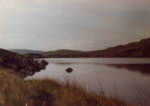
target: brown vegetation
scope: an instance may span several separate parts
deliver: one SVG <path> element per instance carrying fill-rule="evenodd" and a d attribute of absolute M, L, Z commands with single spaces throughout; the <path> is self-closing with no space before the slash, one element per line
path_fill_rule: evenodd
<path fill-rule="evenodd" d="M 75 84 L 71 85 L 67 82 L 66 84 L 60 84 L 56 82 L 49 79 L 41 80 L 24 80 L 12 74 L 5 70 L 1 70 L 0 73 L 0 87 L 1 85 L 0 92 L 0 106 L 25 106 L 27 103 L 27 106 L 72 106 L 126 106 L 126 104 L 120 101 L 110 98 L 107 97 L 103 94 L 96 95 L 88 93 L 79 87 Z"/>

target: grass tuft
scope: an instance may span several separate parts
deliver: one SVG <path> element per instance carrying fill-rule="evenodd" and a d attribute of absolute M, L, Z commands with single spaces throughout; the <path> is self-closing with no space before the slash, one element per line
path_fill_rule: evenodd
<path fill-rule="evenodd" d="M 67 80 L 65 84 L 61 84 L 55 81 L 49 79 L 37 80 L 24 80 L 15 75 L 8 73 L 10 71 L 1 70 L 0 73 L 0 106 L 25 106 L 27 103 L 27 106 L 124 106 L 128 105 L 126 104 L 125 103 L 115 99 L 106 97 L 104 94 L 95 95 L 95 94 L 88 93 L 83 89 L 78 86 L 77 83 L 70 84 Z"/>

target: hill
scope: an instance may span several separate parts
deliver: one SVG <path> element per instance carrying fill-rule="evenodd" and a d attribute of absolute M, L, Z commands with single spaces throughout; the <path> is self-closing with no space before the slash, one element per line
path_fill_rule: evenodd
<path fill-rule="evenodd" d="M 45 58 L 47 57 L 42 54 L 32 53 L 28 53 L 23 55 L 28 58 L 40 59 Z"/>
<path fill-rule="evenodd" d="M 138 42 L 128 43 L 130 44 L 125 45 L 121 45 L 114 47 L 108 48 L 104 50 L 101 50 L 93 51 L 86 53 L 90 56 L 97 57 L 130 57 L 134 58 L 138 57 L 143 58 L 141 57 L 146 58 L 150 57 L 150 38 L 146 39 L 144 39 Z"/>
<path fill-rule="evenodd" d="M 13 51 L 23 54 L 27 57 L 32 58 L 85 58 L 108 57 L 121 57 L 138 58 L 146 58 L 150 57 L 150 38 L 146 39 L 144 39 L 137 42 L 133 42 L 125 45 L 121 45 L 113 47 L 108 48 L 103 50 L 89 51 L 70 50 L 60 49 L 62 50 L 50 51 L 45 52 L 41 51 L 37 51 L 31 50 L 20 49 L 16 50 L 17 49 L 10 50 Z"/>
<path fill-rule="evenodd" d="M 137 58 L 146 57 L 144 58 L 150 57 L 150 38 L 146 39 L 144 39 L 140 41 L 131 43 L 125 45 L 121 45 L 113 47 L 108 48 L 103 50 L 91 51 L 87 52 L 70 50 L 63 50 L 51 51 L 43 53 L 44 56 L 50 58 L 54 58 L 52 57 L 58 58 L 63 57 L 67 58 L 70 57 L 74 58 L 77 57 L 131 57 L 129 58 L 139 57 Z"/>
<path fill-rule="evenodd" d="M 10 49 L 8 50 L 19 54 L 24 54 L 33 53 L 40 54 L 44 52 L 45 51 L 36 50 L 24 49 Z"/>
<path fill-rule="evenodd" d="M 79 57 L 78 56 L 80 57 L 81 55 L 86 53 L 86 52 L 74 50 L 70 50 L 60 49 L 62 50 L 51 51 L 43 53 L 44 56 L 47 57 L 77 57 L 75 56 Z"/>
<path fill-rule="evenodd" d="M 22 55 L 12 52 L 2 49 L 0 49 L 0 68 L 5 69 L 9 69 L 13 70 L 13 72 L 20 75 L 24 77 L 28 75 L 33 75 L 34 73 L 43 69 L 45 69 L 45 67 L 47 64 L 47 62 L 43 60 L 42 62 L 39 62 L 30 58 L 28 58 Z"/>

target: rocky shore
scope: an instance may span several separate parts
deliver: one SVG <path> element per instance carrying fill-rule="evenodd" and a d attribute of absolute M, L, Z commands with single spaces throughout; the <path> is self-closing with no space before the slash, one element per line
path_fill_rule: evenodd
<path fill-rule="evenodd" d="M 2 49 L 0 49 L 0 68 L 7 69 L 8 69 L 12 70 L 12 72 L 22 77 L 24 77 L 32 75 L 36 72 L 40 71 L 45 69 L 48 64 L 48 62 L 44 60 L 39 61 L 28 57 L 24 56 L 23 55 L 12 52 Z"/>
<path fill-rule="evenodd" d="M 18 74 L 23 77 L 30 76 L 31 76 L 37 72 L 42 71 L 40 70 L 45 70 L 47 65 L 48 65 L 48 62 L 44 60 L 40 61 L 35 60 L 31 60 L 31 65 L 23 67 L 15 71 L 16 74 Z"/>

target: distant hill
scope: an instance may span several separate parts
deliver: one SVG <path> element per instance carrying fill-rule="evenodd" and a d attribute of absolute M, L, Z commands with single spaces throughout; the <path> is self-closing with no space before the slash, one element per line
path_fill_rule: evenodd
<path fill-rule="evenodd" d="M 86 53 L 86 52 L 74 50 L 68 50 L 62 49 L 60 50 L 53 51 L 45 52 L 43 55 L 46 57 L 71 57 L 82 56 L 80 55 Z"/>
<path fill-rule="evenodd" d="M 23 49 L 16 49 L 10 50 L 21 54 L 25 54 L 26 57 L 35 58 L 84 58 L 101 57 L 122 57 L 137 58 L 135 57 L 142 58 L 142 57 L 145 58 L 150 57 L 150 38 L 146 39 L 144 39 L 137 42 L 133 42 L 125 45 L 121 45 L 113 47 L 108 48 L 103 50 L 90 51 L 86 51 L 70 50 L 64 50 L 64 49 L 53 51 L 44 52 L 42 51 L 29 50 Z"/>
<path fill-rule="evenodd" d="M 70 50 L 63 50 L 51 51 L 43 53 L 44 56 L 50 58 L 56 57 L 58 58 L 63 57 L 67 58 L 70 57 L 74 58 L 79 57 L 86 57 L 84 58 L 89 57 L 127 57 L 134 58 L 139 57 L 137 58 L 146 57 L 144 58 L 150 57 L 150 38 L 146 39 L 144 39 L 140 41 L 131 43 L 125 45 L 121 45 L 113 47 L 108 48 L 103 50 L 91 51 L 87 52 Z"/>
<path fill-rule="evenodd" d="M 28 53 L 23 55 L 28 58 L 32 58 L 37 59 L 45 58 L 47 57 L 42 54 L 32 53 Z"/>
<path fill-rule="evenodd" d="M 139 58 L 146 57 L 144 58 L 150 57 L 150 38 L 146 39 L 144 39 L 138 42 L 128 43 L 130 44 L 124 45 L 120 45 L 115 47 L 111 47 L 103 50 L 92 51 L 87 53 L 89 56 L 98 57 L 133 57 L 131 58 L 141 57 Z"/>
<path fill-rule="evenodd" d="M 40 54 L 44 52 L 45 51 L 36 50 L 24 49 L 12 49 L 8 50 L 16 53 L 23 54 L 33 53 Z"/>

